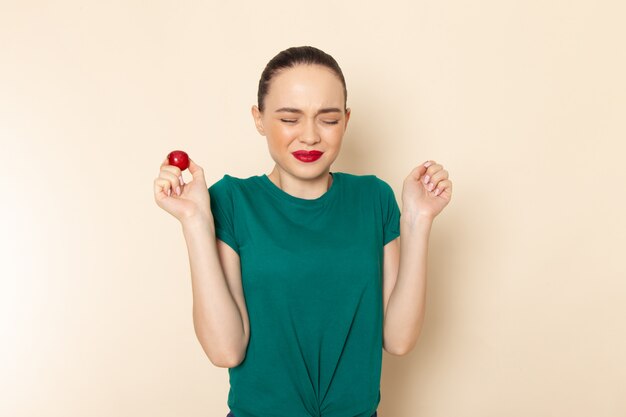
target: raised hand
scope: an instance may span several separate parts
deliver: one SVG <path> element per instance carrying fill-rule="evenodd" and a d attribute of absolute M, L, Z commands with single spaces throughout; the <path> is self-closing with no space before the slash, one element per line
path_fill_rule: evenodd
<path fill-rule="evenodd" d="M 177 218 L 181 223 L 196 218 L 204 220 L 209 220 L 213 218 L 210 209 L 210 198 L 204 176 L 203 169 L 189 157 L 189 170 L 193 177 L 191 181 L 185 184 L 182 176 L 181 169 L 175 166 L 168 164 L 168 158 L 166 157 L 160 167 L 160 171 L 158 176 L 154 181 L 154 197 L 157 205 Z"/>
<path fill-rule="evenodd" d="M 430 160 L 413 169 L 403 182 L 402 198 L 403 206 L 403 212 L 424 215 L 433 219 L 437 216 L 450 201 L 452 192 L 452 183 L 448 178 L 448 171 L 444 169 L 442 165 Z"/>

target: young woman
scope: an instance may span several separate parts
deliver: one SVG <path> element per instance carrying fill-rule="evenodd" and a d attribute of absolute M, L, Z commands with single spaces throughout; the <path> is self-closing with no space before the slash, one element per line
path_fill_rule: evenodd
<path fill-rule="evenodd" d="M 402 217 L 391 186 L 374 175 L 357 175 L 329 170 L 338 155 L 350 116 L 345 79 L 334 58 L 319 49 L 307 46 L 283 50 L 268 63 L 259 81 L 258 102 L 251 110 L 257 132 L 266 137 L 270 155 L 275 162 L 272 172 L 243 179 L 226 174 L 207 189 L 202 167 L 190 160 L 191 182 L 184 184 L 179 168 L 163 162 L 153 188 L 157 204 L 180 220 L 188 249 L 192 276 L 194 329 L 203 348 L 213 365 L 230 368 L 229 417 L 377 417 L 383 348 L 392 354 L 403 355 L 414 347 L 423 322 L 428 238 L 433 220 L 451 199 L 452 183 L 442 165 L 430 160 L 414 168 L 402 183 Z"/>

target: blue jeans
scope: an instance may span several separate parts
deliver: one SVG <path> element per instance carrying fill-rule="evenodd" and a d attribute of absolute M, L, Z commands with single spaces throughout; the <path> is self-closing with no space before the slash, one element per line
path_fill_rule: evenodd
<path fill-rule="evenodd" d="M 235 417 L 235 415 L 231 412 L 233 411 L 229 411 L 229 412 L 226 417 Z M 372 416 L 370 417 L 377 417 L 377 409 Z"/>

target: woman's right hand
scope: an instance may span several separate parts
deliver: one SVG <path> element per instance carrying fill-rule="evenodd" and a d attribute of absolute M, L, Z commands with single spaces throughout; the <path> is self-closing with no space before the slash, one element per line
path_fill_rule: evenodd
<path fill-rule="evenodd" d="M 204 175 L 203 169 L 189 157 L 189 170 L 193 177 L 192 181 L 185 185 L 180 168 L 169 164 L 167 156 L 160 166 L 159 176 L 154 181 L 154 197 L 157 205 L 177 218 L 181 223 L 195 219 L 208 220 L 212 219 L 210 207 L 210 198 Z M 180 195 L 175 191 L 179 187 Z"/>

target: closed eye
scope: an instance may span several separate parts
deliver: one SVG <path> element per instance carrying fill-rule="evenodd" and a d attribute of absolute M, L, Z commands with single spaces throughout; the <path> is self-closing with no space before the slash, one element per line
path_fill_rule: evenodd
<path fill-rule="evenodd" d="M 295 119 L 280 119 L 282 122 L 287 123 L 294 123 L 298 121 Z M 338 121 L 336 120 L 334 121 L 324 121 L 324 123 L 330 125 L 334 125 L 338 124 Z"/>

